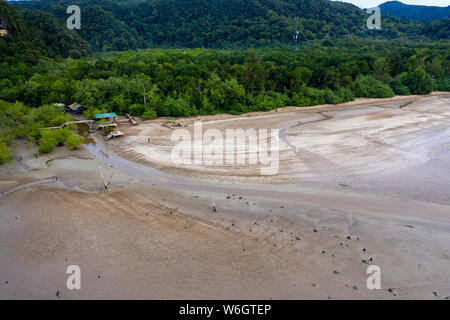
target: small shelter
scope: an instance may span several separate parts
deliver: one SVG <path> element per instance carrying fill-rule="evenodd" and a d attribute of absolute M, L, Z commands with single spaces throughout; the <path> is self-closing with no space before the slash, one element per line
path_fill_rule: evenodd
<path fill-rule="evenodd" d="M 108 113 L 96 114 L 95 116 L 97 120 L 104 119 L 106 119 L 117 118 L 117 114 L 113 112 L 112 113 Z"/>
<path fill-rule="evenodd" d="M 78 103 L 74 103 L 68 106 L 67 107 L 68 111 L 74 113 L 80 113 L 85 109 L 84 106 L 83 106 Z"/>

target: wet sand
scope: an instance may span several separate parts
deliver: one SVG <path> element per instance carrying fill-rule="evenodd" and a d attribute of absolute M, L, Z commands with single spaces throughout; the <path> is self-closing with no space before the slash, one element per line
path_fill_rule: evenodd
<path fill-rule="evenodd" d="M 0 167 L 0 256 L 0 299 L 40 298 L 49 299 L 97 298 L 276 299 L 444 299 L 450 295 L 450 206 L 449 148 L 450 94 L 427 96 L 353 102 L 342 106 L 322 106 L 310 108 L 288 108 L 275 112 L 236 116 L 222 115 L 202 117 L 204 128 L 281 128 L 280 173 L 272 177 L 259 177 L 253 167 L 172 168 L 165 160 L 171 145 L 169 128 L 162 126 L 164 120 L 149 121 L 136 127 L 124 126 L 119 130 L 127 132 L 124 139 L 104 143 L 97 137 L 97 145 L 73 152 L 58 147 L 53 154 L 32 159 L 33 150 L 18 145 L 17 153 L 23 157 L 17 164 Z M 82 290 L 69 291 L 65 286 L 67 265 L 78 264 L 82 271 Z M 370 263 L 381 267 L 382 290 L 368 290 L 366 268 Z M 102 191 L 97 165 L 102 162 L 115 166 L 111 188 Z M 193 119 L 179 119 L 191 131 Z M 211 197 L 219 212 L 212 212 Z"/>

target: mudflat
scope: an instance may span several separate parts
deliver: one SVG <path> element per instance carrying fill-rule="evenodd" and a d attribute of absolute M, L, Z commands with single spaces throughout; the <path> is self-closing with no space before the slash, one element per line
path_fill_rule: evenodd
<path fill-rule="evenodd" d="M 121 126 L 124 138 L 105 142 L 96 134 L 88 145 L 74 152 L 61 148 L 48 155 L 33 158 L 34 149 L 18 143 L 14 154 L 20 156 L 15 163 L 0 168 L 0 299 L 29 298 L 60 299 L 87 298 L 222 299 L 446 299 L 450 293 L 450 92 L 430 95 L 361 100 L 345 104 L 300 108 L 288 107 L 265 113 L 254 113 L 237 116 L 219 115 L 175 120 L 184 129 L 193 133 L 195 121 L 202 121 L 203 129 L 279 129 L 279 169 L 276 175 L 261 177 L 258 166 L 248 164 L 214 166 L 173 164 L 170 155 L 175 143 L 171 138 L 174 128 L 165 119 L 143 122 L 136 126 Z M 81 270 L 81 290 L 67 290 L 67 265 L 78 265 Z M 366 285 L 368 265 L 378 265 L 381 270 L 381 290 L 369 290 Z M 98 166 L 106 165 L 105 174 L 113 177 L 108 191 L 103 189 Z M 213 213 L 212 200 L 218 210 Z"/>

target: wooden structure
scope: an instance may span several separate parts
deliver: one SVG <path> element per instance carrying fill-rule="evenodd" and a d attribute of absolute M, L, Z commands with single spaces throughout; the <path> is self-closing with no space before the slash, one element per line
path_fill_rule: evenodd
<path fill-rule="evenodd" d="M 74 102 L 76 103 L 70 104 L 72 105 L 67 106 L 68 111 L 74 113 L 80 113 L 85 109 L 84 106 L 80 105 L 81 104 Z"/>
<path fill-rule="evenodd" d="M 109 113 L 96 114 L 95 116 L 97 120 L 104 119 L 112 119 L 117 118 L 117 114 L 113 112 Z"/>
<path fill-rule="evenodd" d="M 92 120 L 82 120 L 78 121 L 75 121 L 67 122 L 63 124 L 60 126 L 41 128 L 42 129 L 49 130 L 53 130 L 63 128 L 69 125 L 70 124 L 86 124 L 89 126 L 90 132 L 94 132 L 99 129 L 103 129 L 107 127 L 117 127 L 117 124 L 114 123 L 110 124 L 99 125 L 96 121 Z"/>
<path fill-rule="evenodd" d="M 136 121 L 134 117 L 129 114 L 126 114 L 126 116 L 128 119 L 132 124 L 133 125 L 138 125 L 138 122 Z"/>
<path fill-rule="evenodd" d="M 115 139 L 116 138 L 124 135 L 124 133 L 120 131 L 114 131 L 112 132 L 104 138 L 106 142 L 107 141 L 111 139 Z"/>

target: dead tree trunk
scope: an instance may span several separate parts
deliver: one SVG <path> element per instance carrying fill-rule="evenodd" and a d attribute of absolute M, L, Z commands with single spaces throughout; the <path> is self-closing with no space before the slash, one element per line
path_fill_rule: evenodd
<path fill-rule="evenodd" d="M 104 189 L 106 190 L 110 184 L 112 180 L 114 173 L 114 169 L 112 166 L 112 170 L 111 175 L 108 180 L 106 178 L 105 180 L 104 169 L 105 169 L 102 165 L 98 164 L 99 172 L 103 185 Z"/>

